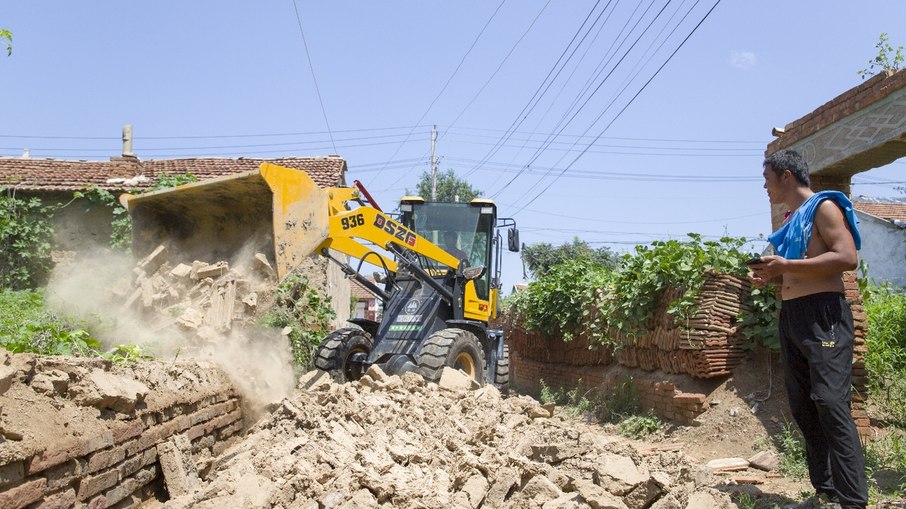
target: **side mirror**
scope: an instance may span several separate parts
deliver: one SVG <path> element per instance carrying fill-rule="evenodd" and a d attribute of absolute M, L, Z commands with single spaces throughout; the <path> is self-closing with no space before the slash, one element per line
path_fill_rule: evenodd
<path fill-rule="evenodd" d="M 508 228 L 507 238 L 508 236 L 508 250 L 511 252 L 519 252 L 520 248 L 519 235 L 519 231 L 515 227 Z"/>

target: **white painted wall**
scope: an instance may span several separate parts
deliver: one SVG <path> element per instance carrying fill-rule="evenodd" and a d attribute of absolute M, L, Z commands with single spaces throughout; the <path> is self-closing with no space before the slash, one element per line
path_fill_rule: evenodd
<path fill-rule="evenodd" d="M 862 247 L 859 253 L 860 259 L 865 261 L 868 265 L 868 277 L 880 283 L 885 281 L 902 288 L 906 288 L 906 230 L 888 221 L 856 210 L 856 215 L 859 221 L 859 229 L 862 239 Z"/>

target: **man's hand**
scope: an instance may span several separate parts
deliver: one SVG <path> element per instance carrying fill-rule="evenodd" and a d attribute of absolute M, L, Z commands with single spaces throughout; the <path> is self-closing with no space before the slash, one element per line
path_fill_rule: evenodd
<path fill-rule="evenodd" d="M 760 262 L 754 263 L 748 266 L 751 270 L 748 274 L 749 279 L 756 288 L 763 288 L 769 284 L 776 284 L 780 283 L 788 261 L 782 257 L 774 255 L 766 255 L 761 257 Z"/>

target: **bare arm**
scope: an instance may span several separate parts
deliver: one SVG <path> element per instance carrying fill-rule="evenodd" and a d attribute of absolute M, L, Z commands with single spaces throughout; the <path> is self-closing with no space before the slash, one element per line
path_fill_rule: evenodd
<path fill-rule="evenodd" d="M 855 269 L 858 263 L 857 253 L 852 235 L 848 228 L 845 217 L 839 207 L 831 201 L 827 200 L 821 203 L 816 212 L 812 234 L 813 242 L 818 242 L 818 252 L 802 259 L 787 259 L 777 256 L 764 256 L 765 263 L 754 265 L 753 270 L 755 277 L 767 282 L 773 282 L 782 275 L 788 273 L 817 276 L 827 274 L 836 274 Z"/>

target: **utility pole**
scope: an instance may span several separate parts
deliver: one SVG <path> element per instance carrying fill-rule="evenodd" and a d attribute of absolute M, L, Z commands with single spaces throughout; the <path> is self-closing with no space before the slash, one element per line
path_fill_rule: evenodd
<path fill-rule="evenodd" d="M 436 125 L 434 125 L 431 132 L 431 159 L 432 179 L 431 198 L 431 202 L 436 201 L 436 174 L 437 170 L 436 147 L 437 133 L 436 129 Z"/>

